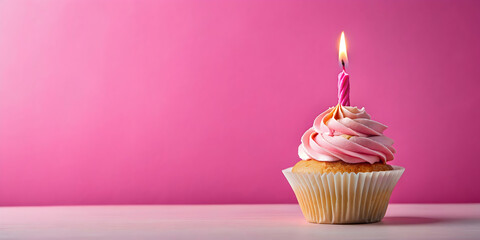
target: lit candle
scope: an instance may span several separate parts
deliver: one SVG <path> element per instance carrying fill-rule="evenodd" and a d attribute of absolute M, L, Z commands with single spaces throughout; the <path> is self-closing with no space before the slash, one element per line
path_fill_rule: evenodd
<path fill-rule="evenodd" d="M 346 46 L 345 37 L 344 32 L 342 32 L 340 41 L 339 52 L 339 60 L 341 64 L 343 69 L 342 71 L 338 76 L 338 104 L 342 105 L 343 106 L 350 106 L 349 90 L 350 92 L 349 76 L 346 72 L 345 67 L 348 61 Z"/>

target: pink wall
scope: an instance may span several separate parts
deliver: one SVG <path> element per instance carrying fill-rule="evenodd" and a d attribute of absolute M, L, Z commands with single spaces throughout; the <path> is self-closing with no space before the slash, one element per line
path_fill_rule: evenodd
<path fill-rule="evenodd" d="M 280 170 L 295 164 L 301 134 L 312 124 L 315 116 L 336 103 L 337 43 L 341 30 L 346 32 L 349 49 L 352 104 L 365 107 L 375 119 L 388 125 L 387 135 L 394 139 L 397 151 L 395 163 L 407 169 L 392 198 L 392 202 L 480 202 L 478 187 L 480 116 L 479 106 L 480 66 L 480 1 L 266 1 L 217 0 L 153 1 L 92 1 L 76 0 L 14 1 L 0 2 L 0 205 L 187 203 L 274 203 L 295 202 L 295 197 Z"/>

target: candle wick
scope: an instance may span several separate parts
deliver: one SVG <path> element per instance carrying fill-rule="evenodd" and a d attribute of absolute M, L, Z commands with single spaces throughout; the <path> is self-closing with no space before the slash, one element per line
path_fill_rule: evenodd
<path fill-rule="evenodd" d="M 344 72 L 345 70 L 345 63 L 343 59 L 342 58 L 341 62 Z"/>

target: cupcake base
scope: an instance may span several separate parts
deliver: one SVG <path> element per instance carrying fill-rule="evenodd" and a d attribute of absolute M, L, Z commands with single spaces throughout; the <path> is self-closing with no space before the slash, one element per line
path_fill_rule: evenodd
<path fill-rule="evenodd" d="M 331 162 L 329 161 L 320 161 L 311 159 L 309 160 L 301 160 L 294 165 L 291 172 L 302 173 L 338 173 L 349 173 L 354 172 L 356 173 L 365 172 L 384 171 L 393 170 L 392 166 L 381 162 L 371 164 L 367 162 L 363 163 L 354 163 L 356 164 L 347 163 L 341 160 Z"/>
<path fill-rule="evenodd" d="M 393 170 L 386 171 L 351 173 L 293 173 L 291 167 L 282 171 L 292 187 L 294 191 L 302 211 L 307 221 L 313 223 L 341 224 L 358 223 L 371 223 L 381 221 L 385 214 L 392 191 L 405 169 L 398 166 L 392 166 Z"/>

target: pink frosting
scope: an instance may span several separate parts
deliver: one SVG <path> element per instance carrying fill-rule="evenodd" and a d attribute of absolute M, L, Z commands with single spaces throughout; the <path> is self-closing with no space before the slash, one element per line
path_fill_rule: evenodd
<path fill-rule="evenodd" d="M 367 162 L 372 164 L 378 162 L 385 162 L 393 160 L 395 151 L 393 147 L 393 140 L 383 135 L 383 131 L 388 127 L 371 119 L 370 115 L 363 108 L 359 109 L 355 107 L 337 105 L 320 114 L 315 120 L 312 128 L 308 129 L 301 138 L 302 142 L 299 147 L 299 155 L 302 160 L 313 159 L 323 161 L 336 161 L 341 160 L 348 163 L 358 163 Z"/>

